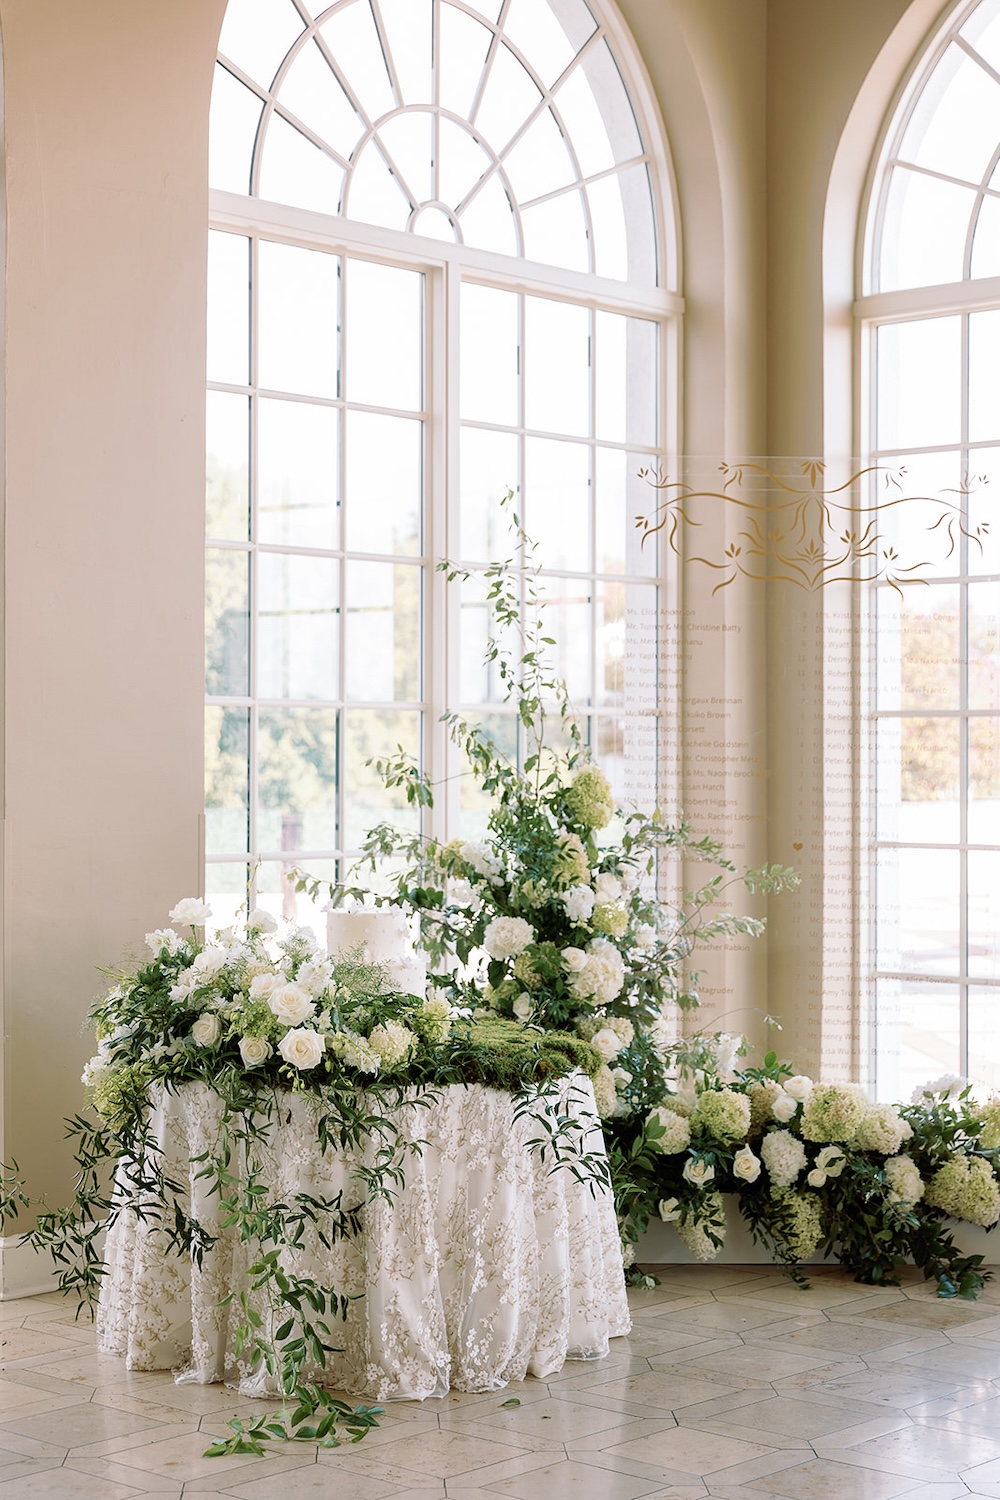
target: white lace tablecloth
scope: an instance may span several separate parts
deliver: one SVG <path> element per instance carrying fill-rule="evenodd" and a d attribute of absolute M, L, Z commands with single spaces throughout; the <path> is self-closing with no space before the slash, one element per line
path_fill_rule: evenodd
<path fill-rule="evenodd" d="M 402 1143 L 424 1143 L 405 1159 L 405 1184 L 388 1203 L 378 1198 L 364 1207 L 362 1232 L 327 1249 L 307 1237 L 304 1250 L 284 1256 L 284 1267 L 358 1299 L 333 1334 L 341 1350 L 328 1356 L 322 1379 L 327 1386 L 383 1400 L 443 1395 L 447 1390 L 490 1391 L 530 1373 L 544 1379 L 570 1358 L 598 1358 L 608 1353 L 608 1339 L 630 1330 L 620 1247 L 611 1192 L 543 1159 L 528 1143 L 540 1136 L 539 1124 L 507 1093 L 472 1085 L 447 1087 L 430 1107 L 403 1106 L 392 1113 Z M 249 1375 L 233 1355 L 233 1335 L 240 1319 L 238 1304 L 219 1306 L 225 1294 L 246 1287 L 247 1248 L 221 1226 L 218 1198 L 198 1176 L 197 1158 L 217 1145 L 222 1103 L 207 1085 L 191 1083 L 155 1099 L 148 1126 L 168 1178 L 182 1185 L 181 1206 L 218 1240 L 199 1266 L 167 1250 L 163 1229 L 124 1206 L 109 1229 L 97 1322 L 100 1351 L 124 1356 L 130 1370 L 176 1369 L 179 1378 L 205 1383 L 229 1378 L 247 1395 L 266 1393 L 267 1379 Z M 319 1152 L 311 1099 L 290 1094 L 264 1152 L 265 1178 L 278 1201 L 288 1202 L 297 1192 L 361 1202 L 363 1191 L 352 1174 L 359 1158 L 333 1151 Z M 577 1120 L 582 1150 L 604 1153 L 590 1082 L 576 1074 L 562 1085 L 563 1107 Z"/>

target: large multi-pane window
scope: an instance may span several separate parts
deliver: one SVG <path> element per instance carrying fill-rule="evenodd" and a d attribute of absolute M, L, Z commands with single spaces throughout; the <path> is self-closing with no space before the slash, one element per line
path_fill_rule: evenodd
<path fill-rule="evenodd" d="M 860 302 L 869 393 L 868 450 L 885 471 L 904 468 L 905 503 L 884 511 L 880 523 L 910 571 L 874 587 L 875 921 L 876 1048 L 881 1093 L 895 1097 L 931 1077 L 951 1072 L 1000 1086 L 1000 375 L 1000 3 L 984 0 L 957 10 L 910 89 L 887 140 L 870 223 L 867 286 Z"/>
<path fill-rule="evenodd" d="M 236 908 L 252 875 L 262 903 L 294 911 L 285 873 L 297 864 L 336 879 L 373 822 L 416 818 L 380 781 L 369 760 L 403 745 L 442 783 L 428 827 L 441 834 L 475 833 L 486 810 L 437 721 L 446 708 L 478 718 L 513 757 L 520 753 L 516 718 L 481 660 L 489 622 L 477 569 L 516 552 L 506 492 L 537 547 L 555 659 L 595 751 L 623 794 L 654 800 L 660 742 L 659 627 L 664 583 L 656 550 L 640 545 L 633 520 L 650 505 L 640 474 L 669 448 L 677 297 L 664 154 L 628 66 L 627 41 L 585 0 L 346 0 L 318 9 L 298 0 L 231 0 L 223 27 L 213 100 L 209 271 L 206 829 L 207 889 L 217 912 Z M 473 570 L 471 583 L 448 585 L 434 563 L 446 555 Z"/>

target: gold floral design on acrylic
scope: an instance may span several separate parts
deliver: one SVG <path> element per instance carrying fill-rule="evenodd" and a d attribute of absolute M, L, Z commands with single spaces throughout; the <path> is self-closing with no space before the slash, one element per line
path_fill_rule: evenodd
<path fill-rule="evenodd" d="M 884 580 L 898 589 L 902 582 L 921 581 L 926 571 L 954 556 L 956 561 L 962 535 L 982 550 L 990 523 L 969 521 L 967 498 L 988 482 L 985 476 L 965 476 L 959 484 L 934 495 L 906 493 L 906 467 L 893 469 L 871 466 L 857 470 L 839 485 L 826 487 L 824 462 L 803 460 L 798 477 L 779 476 L 759 463 L 720 463 L 721 489 L 700 489 L 682 480 L 673 480 L 663 469 L 647 468 L 639 472 L 661 496 L 653 514 L 636 518 L 642 541 L 662 530 L 672 551 L 687 562 L 699 563 L 720 575 L 713 594 L 742 576 L 760 581 L 785 581 L 812 593 L 832 582 Z M 715 557 L 691 552 L 696 533 L 720 504 L 740 507 L 745 525 Z M 918 503 L 930 509 L 931 519 L 911 531 L 904 544 L 895 534 L 902 507 Z M 875 498 L 866 504 L 858 495 L 863 488 L 876 488 Z"/>

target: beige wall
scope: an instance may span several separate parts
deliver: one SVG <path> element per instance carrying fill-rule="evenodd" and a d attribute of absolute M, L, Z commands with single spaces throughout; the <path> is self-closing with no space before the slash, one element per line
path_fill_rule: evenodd
<path fill-rule="evenodd" d="M 68 1180 L 60 1117 L 83 1103 L 78 1073 L 91 1048 L 82 1020 L 102 981 L 96 967 L 140 943 L 180 894 L 198 889 L 201 773 L 203 403 L 206 109 L 222 0 L 175 0 L 163 7 L 122 0 L 4 0 L 0 7 L 4 56 L 7 210 L 5 365 L 6 513 L 3 1155 L 17 1157 L 34 1193 L 64 1199 Z"/>
<path fill-rule="evenodd" d="M 96 966 L 140 941 L 178 896 L 198 888 L 201 791 L 203 340 L 207 111 L 211 64 L 224 0 L 172 0 L 168 6 L 125 0 L 0 0 L 4 69 L 7 190 L 5 377 L 6 608 L 3 1155 L 18 1157 L 34 1191 L 60 1200 L 68 1182 L 59 1118 L 82 1102 L 77 1076 L 91 1046 L 80 1030 L 100 981 Z M 697 455 L 818 452 L 823 442 L 823 245 L 826 187 L 840 136 L 870 67 L 904 11 L 930 24 L 926 0 L 621 0 L 664 111 L 680 194 L 686 300 L 683 449 Z M 781 750 L 789 716 L 815 713 L 775 683 L 777 641 L 796 624 L 785 599 L 756 592 L 739 603 L 740 640 L 712 669 L 744 685 L 744 731 L 783 786 L 796 772 Z M 765 946 L 726 969 L 739 1000 L 786 1011 L 820 999 L 801 967 L 802 943 L 790 903 L 774 931 L 769 982 Z M 747 848 L 754 856 L 788 859 L 791 827 L 761 781 Z"/>

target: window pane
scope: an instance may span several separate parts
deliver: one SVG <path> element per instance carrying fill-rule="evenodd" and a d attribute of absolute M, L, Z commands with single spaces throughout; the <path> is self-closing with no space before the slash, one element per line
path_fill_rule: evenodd
<path fill-rule="evenodd" d="M 891 172 L 882 233 L 879 284 L 882 290 L 956 282 L 963 278 L 966 241 L 969 223 L 977 202 L 974 190 L 898 166 Z"/>
<path fill-rule="evenodd" d="M 519 313 L 520 299 L 517 294 L 466 282 L 461 287 L 461 330 L 460 403 L 462 419 L 487 421 L 493 424 L 514 425 L 518 419 Z"/>
<path fill-rule="evenodd" d="M 311 211 L 334 215 L 340 211 L 344 184 L 344 169 L 275 111 L 270 117 L 262 146 L 261 170 L 258 191 L 262 198 L 304 208 Z"/>
<path fill-rule="evenodd" d="M 463 751 L 461 757 L 462 772 L 460 782 L 460 837 L 469 840 L 488 837 L 488 820 L 493 801 L 483 790 L 480 782 L 472 773 Z M 516 718 L 510 714 L 468 714 L 469 722 L 477 725 L 512 765 L 516 765 L 518 732 Z"/>
<path fill-rule="evenodd" d="M 593 597 L 590 585 L 583 581 L 546 576 L 540 580 L 539 591 L 545 599 L 545 628 L 556 644 L 545 648 L 545 656 L 551 670 L 566 683 L 572 705 L 582 708 L 592 703 L 591 677 L 592 662 Z"/>
<path fill-rule="evenodd" d="M 524 509 L 526 530 L 538 547 L 539 560 L 545 568 L 585 571 L 590 567 L 590 529 L 589 451 L 584 445 L 529 437 L 525 444 L 526 488 Z"/>
<path fill-rule="evenodd" d="M 420 570 L 413 566 L 351 561 L 346 564 L 346 632 L 345 649 L 346 697 L 363 702 L 405 700 L 413 702 L 420 697 L 420 666 L 418 657 L 420 637 Z"/>
<path fill-rule="evenodd" d="M 879 1096 L 886 1100 L 908 1100 L 916 1088 L 946 1074 L 956 1075 L 961 1072 L 960 1043 L 960 1005 L 957 986 L 882 979 L 877 986 Z"/>
<path fill-rule="evenodd" d="M 976 718 L 971 719 L 969 725 L 969 761 L 968 816 L 969 842 L 976 844 L 992 844 L 1000 846 L 1000 718 Z"/>
<path fill-rule="evenodd" d="M 209 705 L 206 709 L 205 738 L 206 828 L 206 853 L 210 856 L 247 852 L 249 848 L 249 709 Z"/>
<path fill-rule="evenodd" d="M 882 588 L 878 595 L 878 706 L 882 709 L 957 709 L 960 705 L 961 668 L 958 587 L 933 585 L 905 587 L 900 591 Z"/>
<path fill-rule="evenodd" d="M 657 329 L 652 321 L 599 312 L 596 316 L 596 435 L 603 440 L 653 446 L 656 441 L 657 369 Z"/>
<path fill-rule="evenodd" d="M 438 142 L 437 165 L 438 180 L 437 197 L 452 208 L 456 208 L 491 167 L 491 159 L 470 133 L 456 122 L 441 115 L 438 125 Z M 510 218 L 509 203 L 501 209 L 501 218 L 506 220 L 505 235 L 510 233 Z M 500 185 L 494 180 L 494 187 Z"/>
<path fill-rule="evenodd" d="M 419 421 L 353 411 L 347 413 L 346 474 L 347 495 L 346 522 L 347 547 L 355 551 L 383 553 L 417 553 L 421 547 L 422 426 Z"/>
<path fill-rule="evenodd" d="M 502 512 L 500 502 L 509 490 L 517 491 L 519 470 L 518 439 L 513 435 L 466 427 L 462 429 L 461 444 L 460 555 L 463 560 L 486 562 L 513 555 L 515 539 L 510 512 Z"/>
<path fill-rule="evenodd" d="M 258 403 L 257 524 L 259 541 L 331 550 L 339 545 L 338 464 L 338 413 L 332 408 L 299 402 L 261 397 Z"/>
<path fill-rule="evenodd" d="M 394 267 L 352 259 L 346 264 L 346 397 L 350 402 L 418 410 L 422 403 L 422 329 L 423 275 Z"/>
<path fill-rule="evenodd" d="M 583 272 L 591 270 L 588 234 L 581 198 L 579 191 L 569 191 L 555 198 L 521 210 L 524 238 L 524 253 L 527 259 Z"/>
<path fill-rule="evenodd" d="M 1000 1092 L 1000 988 L 983 985 L 972 985 L 969 989 L 968 1007 L 969 1013 L 969 1054 L 968 1077 L 995 1092 Z"/>
<path fill-rule="evenodd" d="M 318 44 L 312 40 L 300 51 L 283 80 L 280 95 L 281 103 L 344 158 L 349 156 L 364 130 L 363 122 L 348 99 Z"/>
<path fill-rule="evenodd" d="M 906 450 L 956 442 L 960 438 L 961 346 L 961 320 L 956 317 L 926 319 L 918 322 L 884 325 L 877 330 L 878 448 Z"/>
<path fill-rule="evenodd" d="M 596 513 L 597 569 L 604 572 L 626 572 L 640 576 L 652 576 L 657 572 L 658 536 L 652 535 L 645 540 L 636 526 L 637 516 L 651 513 L 655 508 L 656 494 L 639 474 L 644 462 L 639 456 L 621 451 L 598 448 L 596 452 Z"/>
<path fill-rule="evenodd" d="M 971 850 L 968 856 L 968 969 L 970 975 L 980 978 L 1000 979 L 1000 853 Z"/>
<path fill-rule="evenodd" d="M 487 179 L 482 189 L 477 191 L 459 217 L 459 221 L 465 244 L 507 255 L 518 255 L 522 253 L 510 200 L 499 177 L 494 174 Z"/>
<path fill-rule="evenodd" d="M 264 860 L 257 868 L 255 880 L 255 908 L 267 911 L 274 917 L 311 930 L 322 946 L 325 942 L 326 930 L 325 912 L 305 892 L 296 892 L 293 872 L 298 862 L 293 851 L 289 859 L 281 861 Z M 339 861 L 308 858 L 308 874 L 325 883 L 334 884 L 339 880 Z"/>
<path fill-rule="evenodd" d="M 658 783 L 658 723 L 654 715 L 602 715 L 593 717 L 591 728 L 591 745 L 597 761 L 609 779 L 616 803 L 647 809 L 656 805 L 660 794 Z"/>
<path fill-rule="evenodd" d="M 418 824 L 418 811 L 407 804 L 403 789 L 386 789 L 374 768 L 366 763 L 376 757 L 395 756 L 401 748 L 415 758 L 419 756 L 420 716 L 419 712 L 396 709 L 373 710 L 349 709 L 345 712 L 343 781 L 350 792 L 345 798 L 344 847 L 349 850 L 357 849 L 366 832 L 378 822 L 387 819 L 396 827 L 405 830 L 415 830 Z"/>
<path fill-rule="evenodd" d="M 210 925 L 213 931 L 239 922 L 247 913 L 246 895 L 249 876 L 248 865 L 244 862 L 208 862 L 206 873 L 206 900 L 212 912 Z"/>
<path fill-rule="evenodd" d="M 969 703 L 971 709 L 1000 712 L 1000 586 L 995 583 L 973 583 L 968 586 Z"/>
<path fill-rule="evenodd" d="M 393 64 L 402 92 L 402 103 L 409 105 L 433 102 L 432 10 L 431 5 L 415 5 L 412 0 L 380 0 L 380 11 L 387 35 Z"/>
<path fill-rule="evenodd" d="M 209 381 L 246 385 L 249 377 L 249 241 L 244 237 L 213 231 L 208 236 L 207 371 Z"/>
<path fill-rule="evenodd" d="M 594 17 L 582 0 L 560 0 L 554 5 L 536 0 L 512 0 L 505 18 L 505 32 L 531 64 L 547 87 L 551 87 L 595 29 Z"/>
<path fill-rule="evenodd" d="M 877 881 L 878 919 L 877 929 L 878 967 L 883 970 L 905 970 L 957 976 L 960 970 L 959 913 L 959 855 L 957 850 L 918 848 L 884 849 L 879 852 Z"/>
<path fill-rule="evenodd" d="M 219 51 L 240 67 L 242 71 L 261 83 L 269 84 L 290 47 L 303 30 L 302 18 L 290 0 L 228 0 L 219 41 Z"/>
<path fill-rule="evenodd" d="M 339 261 L 336 256 L 263 240 L 259 247 L 259 280 L 258 295 L 259 323 L 258 380 L 263 388 L 331 398 L 338 394 L 338 293 Z"/>
<path fill-rule="evenodd" d="M 410 111 L 404 115 L 397 115 L 383 123 L 379 131 L 379 139 L 393 172 L 405 187 L 406 194 L 414 204 L 423 203 L 435 196 L 432 173 L 434 156 L 433 139 L 433 121 L 430 113 Z"/>
<path fill-rule="evenodd" d="M 245 551 L 208 548 L 206 560 L 206 691 L 210 696 L 245 697 L 249 691 L 249 558 Z"/>
<path fill-rule="evenodd" d="M 243 194 L 249 193 L 252 157 L 257 130 L 264 102 L 218 63 L 214 74 L 210 116 L 209 183 L 212 188 Z"/>
<path fill-rule="evenodd" d="M 332 56 L 337 59 L 350 59 L 349 77 L 350 83 L 369 119 L 375 119 L 393 109 L 395 102 L 381 46 L 369 5 L 358 3 L 340 7 L 323 25 L 320 33 Z"/>
<path fill-rule="evenodd" d="M 338 696 L 339 594 L 339 563 L 333 559 L 261 552 L 258 561 L 258 657 L 257 690 L 261 698 L 334 699 Z"/>
<path fill-rule="evenodd" d="M 970 491 L 967 497 L 969 539 L 967 545 L 968 570 L 971 575 L 1000 574 L 1000 526 L 996 522 L 997 496 L 1000 491 L 1000 448 L 976 449 L 970 456 Z"/>
<path fill-rule="evenodd" d="M 333 849 L 337 847 L 337 822 L 338 712 L 333 709 L 287 708 L 260 711 L 258 734 L 258 845 L 262 852 L 310 849 Z"/>
<path fill-rule="evenodd" d="M 983 178 L 1000 135 L 1000 87 L 979 63 L 968 56 L 956 43 L 952 43 L 932 74 L 918 101 L 900 146 L 899 155 L 905 160 L 943 174 L 978 184 Z"/>
<path fill-rule="evenodd" d="M 550 110 L 545 110 L 538 115 L 504 159 L 505 170 L 518 200 L 524 204 L 545 194 L 554 192 L 576 181 L 577 176 L 567 149 L 565 138 Z"/>
<path fill-rule="evenodd" d="M 206 535 L 220 539 L 243 540 L 248 536 L 249 514 L 248 458 L 249 446 L 249 403 L 246 397 L 209 391 L 206 403 Z"/>
<path fill-rule="evenodd" d="M 439 74 L 438 82 L 440 103 L 446 109 L 462 117 L 468 116 L 481 81 L 483 67 L 494 34 L 476 20 L 448 3 L 440 7 Z M 511 134 L 509 129 L 504 140 Z"/>
<path fill-rule="evenodd" d="M 1000 435 L 1000 356 L 996 345 L 1000 334 L 1000 309 L 969 315 L 969 441 L 997 440 Z"/>
<path fill-rule="evenodd" d="M 960 835 L 960 725 L 957 719 L 930 717 L 881 719 L 877 725 L 878 789 L 878 836 L 883 839 L 924 844 L 957 842 Z"/>
<path fill-rule="evenodd" d="M 528 296 L 525 300 L 525 425 L 531 429 L 561 434 L 585 436 L 589 432 L 590 374 L 590 313 L 585 307 Z"/>
<path fill-rule="evenodd" d="M 498 148 L 505 146 L 541 100 L 541 95 L 526 70 L 506 45 L 501 44 L 493 53 L 489 74 L 479 107 L 473 122 L 485 138 Z"/>

